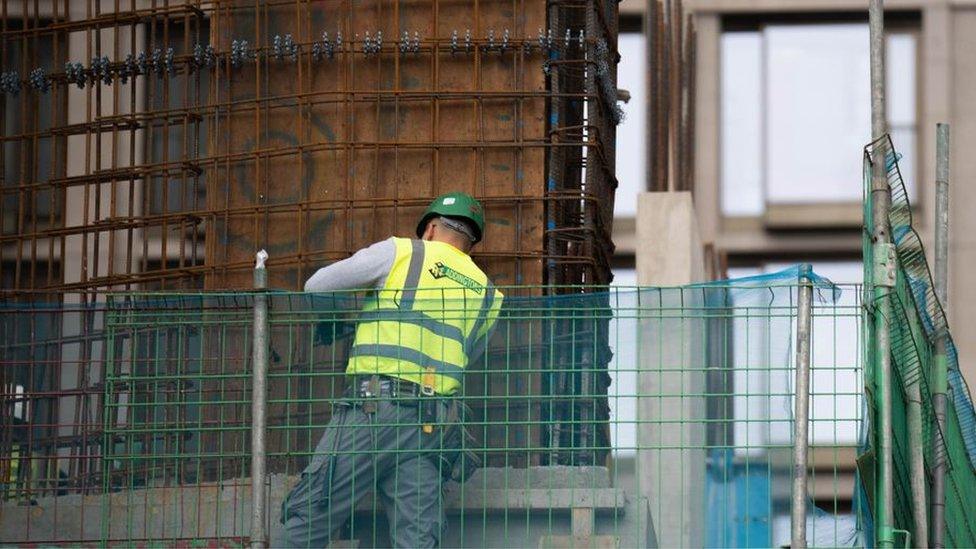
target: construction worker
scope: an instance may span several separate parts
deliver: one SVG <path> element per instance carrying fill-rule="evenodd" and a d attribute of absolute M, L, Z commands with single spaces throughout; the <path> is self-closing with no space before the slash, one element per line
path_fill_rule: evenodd
<path fill-rule="evenodd" d="M 282 516 L 287 544 L 296 547 L 324 547 L 353 514 L 356 504 L 370 492 L 378 495 L 387 511 L 391 540 L 396 547 L 437 547 L 445 519 L 442 501 L 442 483 L 445 478 L 467 476 L 458 467 L 462 463 L 462 405 L 458 399 L 464 368 L 482 352 L 497 318 L 503 297 L 467 254 L 481 240 L 485 225 L 482 204 L 467 194 L 454 192 L 437 197 L 426 210 L 416 229 L 419 240 L 392 237 L 360 250 L 351 257 L 318 270 L 305 284 L 305 291 L 320 292 L 367 288 L 375 290 L 360 314 L 346 372 L 349 377 L 348 396 L 333 407 L 333 415 L 300 480 L 283 502 Z"/>

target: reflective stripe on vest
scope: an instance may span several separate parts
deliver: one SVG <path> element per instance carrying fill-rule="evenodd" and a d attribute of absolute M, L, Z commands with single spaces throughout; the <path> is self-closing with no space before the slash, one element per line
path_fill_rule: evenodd
<path fill-rule="evenodd" d="M 352 347 L 351 356 L 371 356 L 401 360 L 405 360 L 419 365 L 423 368 L 433 367 L 438 374 L 449 377 L 460 382 L 464 371 L 462 367 L 437 360 L 421 352 L 404 346 L 377 344 L 362 344 Z"/>
<path fill-rule="evenodd" d="M 416 290 L 419 285 L 426 252 L 426 248 L 422 241 L 418 240 L 411 240 L 411 247 L 412 251 L 406 279 L 403 285 L 404 289 L 402 295 L 400 305 L 400 310 L 412 310 L 416 295 Z"/>
<path fill-rule="evenodd" d="M 489 281 L 486 287 L 485 295 L 483 299 L 479 314 L 470 333 L 465 341 L 464 348 L 467 356 L 471 356 L 473 350 L 479 339 L 479 333 L 483 327 L 487 319 L 493 303 L 495 291 L 493 284 Z"/>
<path fill-rule="evenodd" d="M 347 370 L 349 373 L 389 375 L 422 384 L 423 373 L 429 368 L 434 370 L 435 390 L 445 395 L 460 389 L 464 369 L 474 347 L 486 333 L 486 323 L 493 307 L 500 308 L 500 300 L 495 299 L 496 290 L 484 274 L 461 252 L 444 244 L 395 238 L 396 256 L 386 284 L 366 306 L 360 316 Z M 442 270 L 450 266 L 448 274 Z M 425 272 L 431 275 L 424 279 Z M 434 294 L 436 298 L 425 297 Z"/>
<path fill-rule="evenodd" d="M 359 317 L 359 322 L 393 321 L 416 325 L 424 328 L 438 335 L 465 344 L 465 338 L 461 329 L 457 327 L 430 317 L 419 311 L 406 311 L 378 309 L 362 312 Z"/>

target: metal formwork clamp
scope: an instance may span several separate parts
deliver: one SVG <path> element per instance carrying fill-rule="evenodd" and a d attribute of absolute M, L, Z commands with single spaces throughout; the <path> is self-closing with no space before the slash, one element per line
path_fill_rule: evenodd
<path fill-rule="evenodd" d="M 458 30 L 452 30 L 450 46 L 452 55 L 456 54 L 459 50 Z"/>
<path fill-rule="evenodd" d="M 406 54 L 410 49 L 411 44 L 410 39 L 409 31 L 405 30 L 402 33 L 402 37 L 400 41 L 399 47 L 401 54 Z"/>

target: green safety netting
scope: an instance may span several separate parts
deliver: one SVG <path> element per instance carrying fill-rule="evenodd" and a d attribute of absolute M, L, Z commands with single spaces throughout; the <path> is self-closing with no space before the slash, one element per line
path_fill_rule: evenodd
<path fill-rule="evenodd" d="M 894 527 L 915 537 L 910 483 L 909 442 L 907 411 L 908 388 L 914 384 L 919 385 L 922 402 L 922 436 L 925 446 L 925 466 L 929 475 L 938 456 L 947 460 L 946 489 L 946 545 L 956 547 L 976 547 L 976 513 L 970 504 L 976 497 L 976 416 L 967 384 L 960 371 L 957 351 L 949 333 L 945 313 L 937 298 L 921 240 L 913 224 L 912 211 L 907 189 L 898 165 L 899 158 L 889 137 L 886 136 L 865 148 L 865 217 L 864 258 L 873 258 L 874 246 L 866 230 L 872 221 L 870 188 L 873 155 L 884 158 L 884 170 L 891 194 L 890 226 L 898 264 L 896 283 L 891 295 L 890 333 L 893 370 L 892 391 L 894 490 L 893 497 Z M 932 405 L 936 339 L 942 334 L 946 337 L 949 397 L 945 431 L 939 431 Z M 872 471 L 874 466 L 874 441 L 869 436 L 863 462 Z M 872 532 L 874 525 L 871 515 L 862 515 L 862 530 Z M 870 397 L 868 403 L 873 412 L 877 411 L 878 401 Z M 865 280 L 870 280 L 870 263 L 865 259 Z M 873 498 L 873 486 L 866 484 L 868 500 Z M 868 388 L 874 383 L 872 375 L 868 375 Z M 869 397 L 877 393 L 869 389 Z"/>

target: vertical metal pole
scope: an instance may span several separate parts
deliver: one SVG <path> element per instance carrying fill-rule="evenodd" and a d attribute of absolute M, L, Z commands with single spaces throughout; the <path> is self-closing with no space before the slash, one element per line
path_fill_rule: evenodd
<path fill-rule="evenodd" d="M 939 431 L 933 438 L 935 460 L 931 496 L 931 546 L 937 548 L 944 548 L 946 451 L 942 437 L 945 431 L 946 417 L 947 381 L 947 326 L 943 325 L 935 343 L 935 366 L 933 374 L 933 408 Z M 939 123 L 937 127 L 936 202 L 935 251 L 935 293 L 943 309 L 947 313 L 948 226 L 949 222 L 948 204 L 949 184 L 949 124 Z"/>
<path fill-rule="evenodd" d="M 876 521 L 877 529 L 876 543 L 878 547 L 890 548 L 894 547 L 894 535 L 892 505 L 892 468 L 891 365 L 889 325 L 890 313 L 889 293 L 894 286 L 895 272 L 895 252 L 890 237 L 888 215 L 890 207 L 890 192 L 887 181 L 886 156 L 889 144 L 882 138 L 886 133 L 884 11 L 883 0 L 870 0 L 869 9 L 872 136 L 876 143 L 872 152 L 872 235 L 874 258 L 865 258 L 873 261 L 875 281 L 865 281 L 874 285 L 874 303 L 875 367 L 878 408 L 876 429 L 879 454 L 876 491 L 877 511 Z"/>
<path fill-rule="evenodd" d="M 801 268 L 798 298 L 798 309 L 796 347 L 795 398 L 794 421 L 794 440 L 793 457 L 791 547 L 795 549 L 804 549 L 808 546 L 806 540 L 808 437 L 810 383 L 811 335 L 812 311 L 812 283 L 809 276 L 811 267 L 806 264 Z"/>
<path fill-rule="evenodd" d="M 928 508 L 926 498 L 926 483 L 927 477 L 924 465 L 924 444 L 922 426 L 922 402 L 920 385 L 921 381 L 920 377 L 906 387 L 907 397 L 907 419 L 910 473 L 910 485 L 913 508 L 913 518 L 915 526 L 914 535 L 916 547 L 927 547 L 929 537 L 928 528 Z"/>
<path fill-rule="evenodd" d="M 257 291 L 254 296 L 252 374 L 251 441 L 252 512 L 251 519 L 251 548 L 267 548 L 267 538 L 265 529 L 267 508 L 265 495 L 266 461 L 265 439 L 266 431 L 266 380 L 268 365 L 268 313 L 267 296 L 262 290 L 267 289 L 267 273 L 265 265 L 268 255 L 263 249 L 256 254 L 256 263 L 254 271 L 254 287 Z"/>

